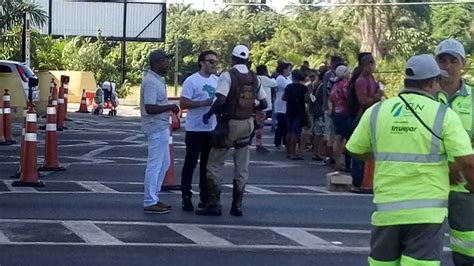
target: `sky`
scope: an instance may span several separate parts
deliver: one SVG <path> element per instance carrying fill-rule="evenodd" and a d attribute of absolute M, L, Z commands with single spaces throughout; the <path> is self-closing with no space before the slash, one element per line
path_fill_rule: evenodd
<path fill-rule="evenodd" d="M 223 6 L 222 4 L 223 0 L 168 0 L 167 3 L 170 4 L 181 3 L 188 4 L 192 4 L 192 7 L 196 9 L 203 9 L 209 11 L 216 11 L 220 10 Z M 291 3 L 298 2 L 294 0 L 267 0 L 267 5 L 272 8 L 275 8 L 279 13 L 283 9 L 286 4 Z"/>

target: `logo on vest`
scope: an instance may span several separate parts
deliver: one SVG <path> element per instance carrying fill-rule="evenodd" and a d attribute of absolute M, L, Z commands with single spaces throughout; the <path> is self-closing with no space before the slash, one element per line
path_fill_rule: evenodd
<path fill-rule="evenodd" d="M 410 108 L 400 102 L 397 102 L 392 108 L 391 113 L 393 117 L 399 117 L 402 113 L 403 110 L 407 110 L 410 111 Z M 416 112 L 422 111 L 424 109 L 424 105 L 417 104 L 413 103 L 409 103 L 410 107 Z M 412 113 L 410 112 L 405 112 L 405 115 L 408 116 L 412 116 Z"/>
<path fill-rule="evenodd" d="M 417 127 L 407 126 L 392 126 L 391 129 L 391 133 L 394 134 L 402 134 L 416 131 L 417 129 Z"/>

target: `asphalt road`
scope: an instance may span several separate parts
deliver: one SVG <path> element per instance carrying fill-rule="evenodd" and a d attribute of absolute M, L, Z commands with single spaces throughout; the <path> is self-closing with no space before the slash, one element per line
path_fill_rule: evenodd
<path fill-rule="evenodd" d="M 68 169 L 64 172 L 44 173 L 45 188 L 12 188 L 10 175 L 18 169 L 20 145 L 0 146 L 0 265 L 228 265 L 367 265 L 370 234 L 371 195 L 328 192 L 325 188 L 325 174 L 330 170 L 318 162 L 311 161 L 310 154 L 304 154 L 305 161 L 291 161 L 285 158 L 285 154 L 272 148 L 272 135 L 266 127 L 264 142 L 271 153 L 259 155 L 251 146 L 250 176 L 243 205 L 244 217 L 234 217 L 228 214 L 231 200 L 233 164 L 229 153 L 224 169 L 223 212 L 222 217 L 202 217 L 180 210 L 181 196 L 179 191 L 162 192 L 162 200 L 174 206 L 170 215 L 143 214 L 143 177 L 147 154 L 145 138 L 141 132 L 137 110 L 129 107 L 121 107 L 117 117 L 93 116 L 89 114 L 68 113 L 67 131 L 58 132 L 60 163 Z M 174 133 L 174 143 L 176 178 L 179 183 L 184 154 L 184 130 Z M 42 163 L 44 155 L 44 132 L 39 132 L 38 163 Z M 445 252 L 442 265 L 450 265 L 450 254 Z M 21 129 L 19 124 L 14 124 L 14 133 L 19 140 Z M 197 183 L 198 168 L 194 178 Z M 193 197 L 196 205 L 199 198 Z M 193 191 L 200 191 L 196 185 Z"/>

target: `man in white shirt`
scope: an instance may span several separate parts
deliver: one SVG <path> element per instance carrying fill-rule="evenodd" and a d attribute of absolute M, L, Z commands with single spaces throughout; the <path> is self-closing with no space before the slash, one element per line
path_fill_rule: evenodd
<path fill-rule="evenodd" d="M 200 160 L 200 177 L 199 181 L 200 195 L 200 201 L 197 208 L 203 208 L 207 202 L 206 169 L 209 154 L 211 147 L 211 132 L 214 128 L 216 124 L 216 119 L 213 115 L 207 124 L 203 123 L 202 116 L 208 112 L 213 101 L 217 84 L 218 77 L 214 75 L 218 61 L 217 53 L 209 50 L 200 53 L 197 64 L 198 63 L 200 70 L 190 76 L 184 81 L 180 102 L 181 109 L 188 109 L 185 123 L 186 133 L 185 137 L 186 153 L 181 178 L 182 208 L 185 211 L 194 211 L 194 207 L 191 200 L 192 196 L 192 177 L 199 158 Z"/>
<path fill-rule="evenodd" d="M 264 109 L 267 105 L 264 91 L 260 89 L 260 81 L 256 75 L 247 68 L 250 52 L 246 46 L 238 45 L 233 49 L 232 56 L 233 66 L 231 70 L 225 72 L 218 78 L 216 93 L 216 100 L 213 104 L 209 112 L 203 116 L 204 123 L 208 123 L 210 117 L 214 114 L 218 115 L 216 129 L 222 129 L 221 137 L 216 139 L 214 133 L 212 142 L 213 146 L 210 153 L 207 168 L 208 200 L 205 208 L 197 210 L 195 214 L 204 215 L 221 216 L 221 211 L 220 196 L 221 192 L 222 172 L 226 155 L 229 149 L 233 146 L 234 150 L 233 158 L 234 162 L 233 199 L 230 214 L 236 216 L 242 216 L 242 200 L 246 182 L 248 177 L 249 149 L 250 136 L 253 130 L 254 126 L 252 115 L 255 107 L 255 100 L 259 100 L 259 104 L 256 109 Z"/>

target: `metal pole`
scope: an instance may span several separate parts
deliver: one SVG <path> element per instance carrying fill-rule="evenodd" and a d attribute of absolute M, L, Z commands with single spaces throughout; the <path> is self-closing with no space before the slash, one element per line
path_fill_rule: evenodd
<path fill-rule="evenodd" d="M 121 80 L 122 84 L 124 84 L 126 77 L 126 42 L 125 40 L 121 42 Z"/>
<path fill-rule="evenodd" d="M 175 96 L 178 96 L 178 80 L 179 62 L 179 40 L 177 37 L 175 40 L 175 58 L 174 56 L 175 62 L 175 67 L 174 80 Z"/>

